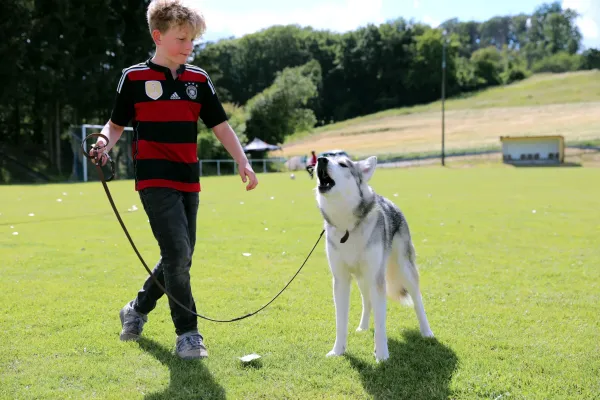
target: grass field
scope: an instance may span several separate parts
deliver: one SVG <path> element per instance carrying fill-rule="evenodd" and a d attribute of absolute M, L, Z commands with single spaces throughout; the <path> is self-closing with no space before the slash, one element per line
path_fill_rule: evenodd
<path fill-rule="evenodd" d="M 600 138 L 600 70 L 560 74 L 547 74 L 535 75 L 527 80 L 503 87 L 498 87 L 448 100 L 446 104 L 446 145 L 448 150 L 461 150 L 494 146 L 499 146 L 499 136 L 542 135 L 563 134 L 568 141 Z M 283 151 L 274 153 L 287 156 L 310 154 L 311 150 L 323 151 L 328 149 L 341 148 L 356 156 L 416 153 L 426 153 L 439 150 L 441 137 L 441 103 L 438 101 L 427 105 L 394 109 L 341 122 L 316 129 L 312 133 L 304 132 L 287 138 Z"/>
<path fill-rule="evenodd" d="M 372 331 L 355 333 L 360 317 L 360 294 L 353 285 L 348 354 L 331 360 L 324 356 L 333 346 L 335 325 L 330 276 L 321 243 L 299 276 L 277 301 L 255 317 L 231 324 L 199 323 L 211 356 L 205 361 L 183 362 L 173 355 L 175 337 L 165 298 L 150 315 L 141 343 L 120 343 L 118 311 L 138 290 L 147 275 L 120 229 L 99 183 L 3 187 L 0 203 L 0 249 L 3 261 L 0 318 L 0 399 L 348 399 L 593 399 L 600 393 L 600 258 L 598 237 L 600 218 L 598 208 L 600 168 L 516 168 L 488 165 L 477 168 L 378 169 L 371 183 L 378 192 L 393 199 L 407 215 L 417 250 L 425 305 L 436 340 L 421 340 L 413 310 L 395 303 L 388 304 L 389 361 L 383 364 L 374 363 Z M 321 222 L 312 191 L 314 182 L 301 173 L 294 182 L 285 174 L 261 175 L 258 189 L 245 193 L 237 177 L 203 178 L 196 253 L 192 269 L 193 287 L 199 311 L 215 318 L 230 318 L 255 310 L 276 294 L 298 268 L 320 233 Z M 157 248 L 131 181 L 117 181 L 109 185 L 128 228 L 149 265 L 158 260 Z M 255 352 L 263 357 L 252 367 L 241 366 L 238 357 Z M 128 212 L 134 204 L 140 210 Z"/>

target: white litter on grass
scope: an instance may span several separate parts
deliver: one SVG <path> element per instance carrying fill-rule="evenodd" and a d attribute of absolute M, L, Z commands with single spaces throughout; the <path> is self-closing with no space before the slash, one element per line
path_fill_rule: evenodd
<path fill-rule="evenodd" d="M 268 231 L 268 228 L 265 228 L 265 231 Z"/>
<path fill-rule="evenodd" d="M 58 200 L 57 198 L 57 202 L 62 202 L 62 199 L 59 198 Z"/>
<path fill-rule="evenodd" d="M 137 206 L 135 205 L 133 205 L 132 208 L 128 209 L 129 212 L 133 212 L 138 210 Z"/>
<path fill-rule="evenodd" d="M 272 196 L 271 195 L 270 199 L 273 200 L 276 198 Z"/>
<path fill-rule="evenodd" d="M 240 205 L 244 205 L 244 202 L 242 201 L 241 200 Z"/>
<path fill-rule="evenodd" d="M 67 193 L 65 192 L 62 193 L 63 196 L 67 196 Z"/>
<path fill-rule="evenodd" d="M 251 253 L 242 253 L 243 256 L 247 257 L 251 256 Z"/>
<path fill-rule="evenodd" d="M 247 363 L 262 357 L 259 355 L 254 353 L 252 354 L 246 355 L 242 357 L 239 357 L 239 358 L 242 362 Z"/>
<path fill-rule="evenodd" d="M 32 217 L 36 214 L 33 213 L 29 213 L 28 216 Z"/>
<path fill-rule="evenodd" d="M 13 232 L 12 234 L 15 236 L 19 234 L 18 232 Z"/>
<path fill-rule="evenodd" d="M 393 194 L 394 197 L 398 197 L 398 194 L 396 193 Z"/>
<path fill-rule="evenodd" d="M 11 229 L 14 229 L 14 226 L 10 226 Z"/>
<path fill-rule="evenodd" d="M 536 210 L 532 210 L 532 213 L 535 214 L 536 212 Z"/>

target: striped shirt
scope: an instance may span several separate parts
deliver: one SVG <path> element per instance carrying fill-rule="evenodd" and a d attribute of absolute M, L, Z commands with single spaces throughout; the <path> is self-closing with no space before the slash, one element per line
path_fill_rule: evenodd
<path fill-rule="evenodd" d="M 219 100 L 212 82 L 205 70 L 189 64 L 181 65 L 177 72 L 178 76 L 174 79 L 169 68 L 148 61 L 124 69 L 118 83 L 116 99 L 111 116 L 111 121 L 118 126 L 127 126 L 131 121 L 134 132 L 132 150 L 135 172 L 135 189 L 140 190 L 150 187 L 167 187 L 188 192 L 199 192 L 200 188 L 197 152 L 197 123 L 199 117 L 207 127 L 211 128 L 227 120 L 226 114 Z"/>

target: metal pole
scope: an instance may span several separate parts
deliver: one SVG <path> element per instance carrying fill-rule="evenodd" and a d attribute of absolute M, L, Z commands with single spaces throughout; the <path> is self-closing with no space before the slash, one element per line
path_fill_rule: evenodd
<path fill-rule="evenodd" d="M 83 155 L 82 154 L 83 172 L 83 178 L 84 182 L 87 182 L 88 181 L 87 172 L 87 161 L 85 156 Z M 82 127 L 82 143 L 84 142 L 86 135 L 86 127 L 84 124 Z M 85 149 L 85 146 L 81 146 L 84 147 Z"/>
<path fill-rule="evenodd" d="M 267 160 L 263 159 L 263 172 L 266 173 L 267 171 L 266 165 L 266 161 Z"/>
<path fill-rule="evenodd" d="M 441 158 L 441 162 L 442 166 L 445 166 L 445 97 L 446 75 L 446 36 L 444 31 L 443 48 L 442 73 L 442 133 L 442 139 Z"/>
<path fill-rule="evenodd" d="M 220 160 L 217 160 L 217 174 L 218 176 L 222 175 L 220 173 Z"/>

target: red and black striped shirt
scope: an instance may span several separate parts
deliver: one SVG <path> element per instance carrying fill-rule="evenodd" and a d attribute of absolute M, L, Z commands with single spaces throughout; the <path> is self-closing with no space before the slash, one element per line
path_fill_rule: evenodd
<path fill-rule="evenodd" d="M 226 114 L 219 100 L 214 87 L 207 73 L 198 67 L 187 64 L 179 66 L 177 78 L 173 78 L 171 71 L 149 60 L 123 70 L 117 89 L 117 95 L 111 118 L 112 122 L 120 126 L 127 126 L 131 120 L 134 133 L 132 149 L 135 171 L 135 189 L 139 190 L 149 187 L 168 187 L 187 192 L 200 192 L 199 171 L 197 152 L 197 123 L 199 117 L 209 129 L 227 120 Z"/>

